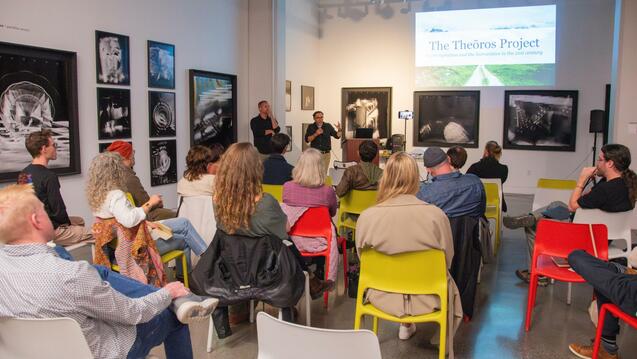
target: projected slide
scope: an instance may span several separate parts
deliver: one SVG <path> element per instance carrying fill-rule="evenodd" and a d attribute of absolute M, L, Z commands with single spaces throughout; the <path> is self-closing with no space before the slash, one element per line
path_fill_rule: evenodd
<path fill-rule="evenodd" d="M 500 86 L 545 86 L 554 84 L 555 72 L 555 53 L 556 5 L 515 7 L 448 11 L 424 12 L 415 13 L 415 45 L 416 87 Z"/>

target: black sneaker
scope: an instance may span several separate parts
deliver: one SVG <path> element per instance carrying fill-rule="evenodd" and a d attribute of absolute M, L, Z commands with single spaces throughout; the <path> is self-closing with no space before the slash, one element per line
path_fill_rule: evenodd
<path fill-rule="evenodd" d="M 511 216 L 507 216 L 503 217 L 503 224 L 506 228 L 513 229 L 521 228 L 526 227 L 531 227 L 535 225 L 536 221 L 535 217 L 530 214 L 525 215 L 513 217 Z"/>
<path fill-rule="evenodd" d="M 526 269 L 523 270 L 519 269 L 515 271 L 517 277 L 521 280 L 528 284 L 530 283 L 530 272 Z M 550 279 L 542 276 L 538 278 L 538 285 L 545 287 L 550 283 Z"/>

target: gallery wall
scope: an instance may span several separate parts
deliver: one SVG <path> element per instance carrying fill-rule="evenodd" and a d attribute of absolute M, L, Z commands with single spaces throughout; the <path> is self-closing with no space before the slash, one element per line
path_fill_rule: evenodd
<path fill-rule="evenodd" d="M 576 148 L 576 152 L 555 152 L 512 150 L 504 150 L 501 162 L 509 164 L 509 179 L 505 187 L 505 192 L 520 193 L 532 193 L 539 177 L 564 178 L 576 178 L 582 165 L 591 165 L 593 137 L 588 131 L 590 109 L 604 109 L 605 84 L 610 83 L 611 59 L 612 50 L 614 1 L 600 0 L 560 0 L 554 1 L 527 0 L 487 1 L 451 1 L 448 8 L 440 7 L 436 10 L 459 9 L 470 7 L 524 6 L 557 3 L 557 56 L 556 85 L 545 89 L 579 90 L 579 99 Z M 392 87 L 392 133 L 404 133 L 404 123 L 396 118 L 398 110 L 413 110 L 413 92 L 417 90 L 461 90 L 456 88 L 415 88 L 414 77 L 414 11 L 404 15 L 400 10 L 404 4 L 393 4 L 391 14 L 377 15 L 375 6 L 369 6 L 369 13 L 354 20 L 349 17 L 339 16 L 336 8 L 328 9 L 328 17 L 321 16 L 319 48 L 319 66 L 317 99 L 329 122 L 336 122 L 341 112 L 341 87 Z M 503 121 L 504 87 L 466 88 L 462 90 L 480 90 L 479 149 L 468 149 L 469 157 L 466 167 L 481 158 L 483 145 L 490 139 L 502 143 Z M 408 151 L 414 150 L 412 143 L 412 122 L 407 125 Z M 333 141 L 333 147 L 338 148 L 338 141 Z"/>
<path fill-rule="evenodd" d="M 78 175 L 61 177 L 62 193 L 70 215 L 81 215 L 90 223 L 92 218 L 84 193 L 84 182 L 90 161 L 98 152 L 95 58 L 95 30 L 101 30 L 130 36 L 131 102 L 132 140 L 136 153 L 136 172 L 149 192 L 163 195 L 165 207 L 177 207 L 176 184 L 150 187 L 147 70 L 146 41 L 151 40 L 174 44 L 176 48 L 175 65 L 176 99 L 178 178 L 185 170 L 185 157 L 190 146 L 189 125 L 188 79 L 187 70 L 191 68 L 238 75 L 238 98 L 239 140 L 248 140 L 247 75 L 248 0 L 225 0 L 221 1 L 193 0 L 182 2 L 163 0 L 114 0 L 107 3 L 97 1 L 75 0 L 52 1 L 40 0 L 22 0 L 5 4 L 0 12 L 0 41 L 77 52 L 79 118 L 82 174 Z"/>

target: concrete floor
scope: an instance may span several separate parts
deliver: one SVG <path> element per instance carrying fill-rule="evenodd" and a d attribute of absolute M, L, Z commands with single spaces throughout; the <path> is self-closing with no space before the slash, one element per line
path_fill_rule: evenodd
<path fill-rule="evenodd" d="M 575 358 L 566 347 L 572 342 L 586 343 L 593 337 L 595 329 L 589 319 L 587 310 L 592 294 L 591 288 L 584 284 L 574 284 L 573 289 L 573 300 L 571 305 L 566 304 L 567 284 L 559 283 L 543 288 L 539 287 L 531 331 L 527 333 L 523 330 L 527 296 L 527 286 L 519 281 L 515 275 L 515 269 L 527 266 L 526 249 L 523 230 L 505 230 L 497 262 L 485 265 L 476 300 L 476 308 L 473 320 L 468 323 L 462 323 L 455 337 L 455 353 L 457 358 L 473 358 L 477 359 L 504 358 Z M 257 358 L 257 346 L 256 324 L 243 323 L 233 328 L 234 334 L 225 340 L 214 339 L 213 353 L 205 353 L 208 322 L 190 326 L 195 358 Z M 409 340 L 403 342 L 397 338 L 398 324 L 381 321 L 379 332 L 380 347 L 384 358 L 437 358 L 437 348 L 428 343 L 435 330 L 435 324 L 419 324 L 417 334 Z M 353 325 L 355 302 L 343 294 L 342 274 L 340 274 L 337 295 L 331 294 L 329 311 L 324 311 L 321 300 L 313 301 L 311 326 L 336 329 L 352 329 Z M 626 326 L 618 339 L 621 358 L 637 358 L 637 343 L 635 330 Z M 531 206 L 532 196 L 508 195 L 507 200 L 511 214 L 528 212 Z M 164 359 L 163 347 L 156 347 L 152 353 Z M 367 327 L 371 328 L 370 320 Z"/>

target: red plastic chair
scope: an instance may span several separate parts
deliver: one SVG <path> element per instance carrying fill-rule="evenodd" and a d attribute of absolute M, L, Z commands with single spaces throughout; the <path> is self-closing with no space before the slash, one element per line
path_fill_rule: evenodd
<path fill-rule="evenodd" d="M 594 345 L 594 349 L 592 357 L 594 359 L 598 359 L 598 354 L 602 332 L 603 327 L 606 314 L 608 312 L 619 319 L 622 320 L 637 330 L 637 317 L 631 315 L 624 312 L 618 307 L 615 304 L 607 303 L 602 306 L 599 315 L 598 323 Z"/>
<path fill-rule="evenodd" d="M 327 246 L 325 250 L 321 252 L 300 252 L 303 257 L 325 257 L 325 278 L 328 278 L 329 272 L 330 255 L 332 234 L 332 224 L 330 215 L 327 207 L 314 207 L 307 210 L 303 214 L 296 222 L 289 233 L 290 236 L 315 237 L 319 237 L 326 238 L 327 242 Z M 341 247 L 343 255 L 344 279 L 345 288 L 347 288 L 347 261 L 346 242 L 344 238 L 338 236 L 337 241 L 337 245 Z M 326 290 L 324 294 L 324 307 L 328 308 L 328 300 L 329 294 Z"/>
<path fill-rule="evenodd" d="M 525 330 L 530 331 L 532 313 L 535 302 L 537 287 L 538 277 L 543 276 L 564 282 L 581 283 L 586 282 L 583 278 L 569 268 L 561 268 L 554 264 L 551 256 L 566 258 L 574 250 L 581 249 L 603 260 L 608 260 L 608 242 L 607 227 L 602 224 L 591 225 L 597 254 L 593 247 L 589 224 L 578 224 L 548 220 L 539 220 L 537 227 L 537 233 L 531 265 L 531 277 L 530 281 L 525 324 Z"/>

